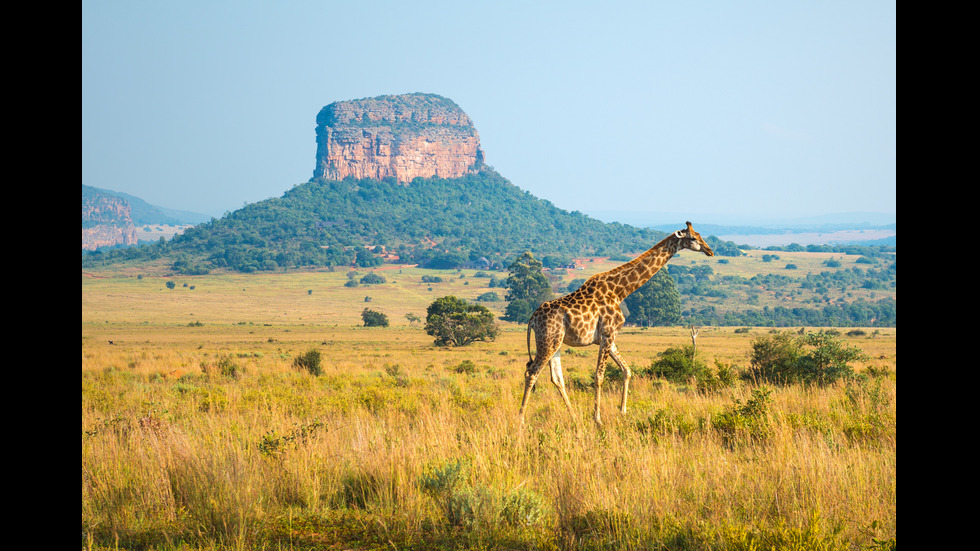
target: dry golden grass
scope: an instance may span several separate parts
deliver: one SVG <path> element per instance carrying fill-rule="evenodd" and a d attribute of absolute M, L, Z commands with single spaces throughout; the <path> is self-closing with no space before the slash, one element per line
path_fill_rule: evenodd
<path fill-rule="evenodd" d="M 83 281 L 82 368 L 82 519 L 85 547 L 174 549 L 525 548 L 803 548 L 854 549 L 896 536 L 895 329 L 846 340 L 872 357 L 866 364 L 892 371 L 890 376 L 817 388 L 775 387 L 763 422 L 732 432 L 721 425 L 724 413 L 751 399 L 761 387 L 745 381 L 713 394 L 652 379 L 633 379 L 627 414 L 618 414 L 619 386 L 613 381 L 604 385 L 604 428 L 590 424 L 593 391 L 587 387 L 597 348 L 576 349 L 562 358 L 577 419 L 569 418 L 557 393 L 544 376 L 532 399 L 524 428 L 517 421 L 526 352 L 524 328 L 508 324 L 497 341 L 460 348 L 434 347 L 421 329 L 404 324 L 388 328 L 355 327 L 362 304 L 347 306 L 324 299 L 325 288 L 306 294 L 312 280 L 212 275 L 192 282 L 196 289 L 166 289 L 161 280 L 126 278 Z M 707 363 L 747 366 L 752 339 L 768 330 L 735 333 L 733 328 L 703 328 L 698 339 L 698 356 Z M 647 366 L 664 348 L 691 342 L 687 328 L 627 329 L 617 343 L 633 366 Z M 419 480 L 457 460 L 465 463 L 466 487 L 440 497 L 426 492 Z M 313 348 L 322 352 L 322 376 L 295 370 L 292 360 Z M 531 525 L 501 520 L 521 495 Z M 315 300 L 333 307 L 329 324 L 319 322 Z M 472 372 L 456 372 L 465 360 L 473 363 Z"/>

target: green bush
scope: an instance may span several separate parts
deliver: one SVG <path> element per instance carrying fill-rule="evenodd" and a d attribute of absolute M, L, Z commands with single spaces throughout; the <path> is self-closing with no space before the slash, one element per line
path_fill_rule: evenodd
<path fill-rule="evenodd" d="M 383 313 L 366 308 L 360 313 L 365 327 L 389 327 L 389 322 L 388 317 Z"/>
<path fill-rule="evenodd" d="M 476 365 L 473 361 L 469 360 L 464 360 L 453 368 L 453 371 L 460 374 L 466 374 L 468 375 L 476 373 L 477 369 Z"/>
<path fill-rule="evenodd" d="M 497 293 L 490 291 L 482 294 L 478 296 L 476 300 L 482 302 L 497 302 L 502 301 L 500 297 Z"/>
<path fill-rule="evenodd" d="M 224 377 L 237 378 L 240 374 L 244 373 L 244 368 L 235 363 L 231 356 L 222 356 L 217 363 L 218 372 Z"/>
<path fill-rule="evenodd" d="M 294 359 L 293 365 L 298 369 L 305 370 L 314 376 L 318 376 L 322 374 L 321 359 L 321 354 L 319 350 L 315 349 L 310 349 L 310 350 Z"/>
<path fill-rule="evenodd" d="M 201 371 L 209 377 L 220 376 L 236 379 L 245 372 L 244 368 L 236 363 L 231 355 L 223 355 L 213 362 L 201 362 Z"/>
<path fill-rule="evenodd" d="M 716 391 L 732 386 L 738 378 L 738 368 L 732 365 L 724 364 L 715 359 L 715 370 L 707 368 L 697 374 L 697 387 L 699 391 Z"/>
<path fill-rule="evenodd" d="M 662 377 L 672 382 L 679 383 L 686 383 L 692 378 L 704 378 L 709 376 L 708 368 L 704 363 L 696 359 L 692 363 L 693 346 L 686 345 L 679 347 L 670 347 L 660 354 L 647 371 L 648 374 Z"/>
<path fill-rule="evenodd" d="M 796 336 L 788 332 L 781 332 L 771 335 L 758 337 L 752 344 L 751 365 L 750 376 L 758 380 L 772 383 L 789 384 L 799 383 L 825 385 L 853 377 L 853 369 L 848 363 L 852 361 L 867 359 L 859 349 L 844 344 L 837 335 L 828 332 L 808 333 Z"/>
<path fill-rule="evenodd" d="M 848 362 L 866 359 L 866 356 L 858 348 L 849 346 L 834 335 L 822 332 L 806 334 L 800 340 L 803 345 L 811 348 L 809 352 L 801 357 L 801 371 L 805 381 L 821 385 L 830 384 L 838 380 L 853 378 L 854 372 Z"/>
<path fill-rule="evenodd" d="M 802 351 L 797 339 L 789 332 L 779 332 L 774 334 L 761 336 L 755 339 L 752 344 L 752 353 L 750 359 L 752 376 L 758 380 L 774 383 L 792 383 L 798 381 L 797 364 Z"/>
<path fill-rule="evenodd" d="M 462 460 L 450 460 L 440 465 L 428 468 L 420 477 L 419 484 L 423 492 L 432 497 L 439 498 L 468 483 L 469 473 L 469 463 Z"/>
<path fill-rule="evenodd" d="M 381 284 L 386 283 L 386 277 L 378 275 L 372 272 L 364 276 L 360 280 L 360 284 Z"/>

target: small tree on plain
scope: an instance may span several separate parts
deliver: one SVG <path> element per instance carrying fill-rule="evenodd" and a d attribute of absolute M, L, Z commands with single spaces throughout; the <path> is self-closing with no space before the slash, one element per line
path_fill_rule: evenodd
<path fill-rule="evenodd" d="M 434 301 L 427 309 L 425 329 L 426 333 L 436 337 L 435 344 L 440 345 L 462 346 L 478 340 L 491 341 L 499 334 L 499 330 L 494 321 L 494 314 L 484 306 L 472 304 L 454 296 L 445 296 Z"/>
<path fill-rule="evenodd" d="M 506 284 L 508 288 L 506 299 L 509 303 L 502 319 L 526 324 L 535 309 L 542 303 L 553 298 L 553 294 L 550 283 L 542 271 L 542 263 L 534 258 L 532 252 L 525 252 L 508 267 L 509 275 Z"/>
<path fill-rule="evenodd" d="M 673 280 L 665 271 L 661 270 L 639 288 L 627 297 L 624 302 L 629 312 L 628 322 L 643 326 L 668 326 L 677 324 L 681 319 L 681 308 L 680 295 Z"/>
<path fill-rule="evenodd" d="M 361 316 L 365 327 L 385 327 L 389 326 L 388 316 L 383 313 L 366 308 L 362 312 Z"/>

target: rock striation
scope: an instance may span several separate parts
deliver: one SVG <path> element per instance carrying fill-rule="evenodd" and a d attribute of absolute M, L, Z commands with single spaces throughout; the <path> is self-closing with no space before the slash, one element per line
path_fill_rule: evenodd
<path fill-rule="evenodd" d="M 399 182 L 407 183 L 418 177 L 456 178 L 479 168 L 484 163 L 478 134 L 470 119 L 453 101 L 434 94 L 415 93 L 336 102 L 326 106 L 316 116 L 316 164 L 312 179 L 339 180 L 348 177 L 382 179 L 393 177 Z"/>
<path fill-rule="evenodd" d="M 82 202 L 82 250 L 95 250 L 101 247 L 120 245 L 137 245 L 136 229 L 131 216 L 131 207 L 125 199 L 97 192 L 91 188 L 83 185 Z"/>

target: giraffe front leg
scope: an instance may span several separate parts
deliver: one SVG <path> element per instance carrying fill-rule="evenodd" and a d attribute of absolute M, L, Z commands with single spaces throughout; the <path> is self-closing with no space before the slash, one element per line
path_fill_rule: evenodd
<path fill-rule="evenodd" d="M 601 426 L 601 388 L 604 377 L 606 359 L 609 357 L 609 344 L 603 342 L 600 346 L 600 351 L 595 374 L 596 396 L 594 418 L 596 424 Z"/>
<path fill-rule="evenodd" d="M 624 379 L 623 386 L 623 391 L 621 403 L 621 413 L 625 413 L 629 386 L 632 374 L 628 365 L 619 355 L 615 344 L 614 342 L 610 348 L 610 354 L 612 358 L 622 371 Z"/>

